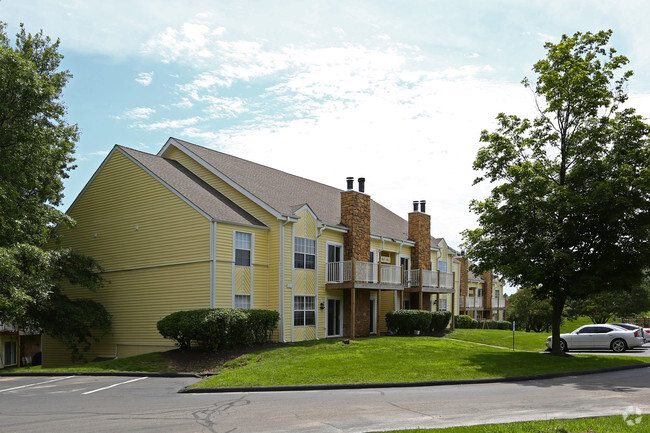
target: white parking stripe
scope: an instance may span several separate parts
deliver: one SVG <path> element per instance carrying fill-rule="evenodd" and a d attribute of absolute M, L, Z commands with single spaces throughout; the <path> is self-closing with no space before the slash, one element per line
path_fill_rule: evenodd
<path fill-rule="evenodd" d="M 71 378 L 76 376 L 66 376 L 68 377 L 64 377 L 42 382 L 26 385 L 10 388 L 0 390 L 0 392 L 2 392 L 14 390 L 28 387 L 40 385 L 58 381 Z"/>
<path fill-rule="evenodd" d="M 115 384 L 105 387 L 90 391 L 84 393 L 81 395 L 85 395 L 93 393 L 104 390 L 121 385 L 137 381 L 148 378 L 146 377 L 142 377 L 138 378 L 123 382 Z"/>

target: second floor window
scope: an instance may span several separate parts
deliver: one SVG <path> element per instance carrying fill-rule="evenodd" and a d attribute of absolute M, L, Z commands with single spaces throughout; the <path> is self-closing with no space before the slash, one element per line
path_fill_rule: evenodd
<path fill-rule="evenodd" d="M 447 262 L 445 261 L 438 261 L 438 270 L 442 272 L 447 272 L 448 270 L 447 266 Z"/>
<path fill-rule="evenodd" d="M 500 294 L 499 290 L 495 290 L 494 295 L 495 298 L 499 298 L 499 294 Z"/>
<path fill-rule="evenodd" d="M 250 266 L 251 264 L 252 235 L 249 233 L 235 232 L 235 266 Z"/>
<path fill-rule="evenodd" d="M 299 237 L 295 237 L 294 242 L 294 267 L 301 269 L 315 269 L 315 240 Z"/>

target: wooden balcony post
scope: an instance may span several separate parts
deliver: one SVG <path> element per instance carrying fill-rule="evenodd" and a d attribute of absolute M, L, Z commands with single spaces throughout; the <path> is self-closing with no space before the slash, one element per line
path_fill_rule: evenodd
<path fill-rule="evenodd" d="M 419 294 L 419 309 L 422 310 L 423 310 L 423 293 L 420 289 Z"/>
<path fill-rule="evenodd" d="M 436 311 L 440 311 L 440 306 L 439 308 L 440 300 L 440 295 L 438 292 L 436 295 Z"/>
<path fill-rule="evenodd" d="M 356 335 L 356 292 L 354 286 L 353 286 L 350 291 L 351 295 L 351 300 L 350 304 L 351 312 L 351 322 L 350 326 L 351 332 L 351 336 L 350 338 L 354 339 Z"/>

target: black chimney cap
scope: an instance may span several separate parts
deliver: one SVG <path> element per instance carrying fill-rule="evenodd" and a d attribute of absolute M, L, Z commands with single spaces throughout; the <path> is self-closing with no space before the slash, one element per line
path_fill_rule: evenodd
<path fill-rule="evenodd" d="M 348 177 L 346 178 L 347 186 L 347 190 L 352 190 L 353 188 L 354 181 L 354 177 Z"/>
<path fill-rule="evenodd" d="M 359 192 L 364 193 L 365 191 L 365 178 L 361 177 L 359 179 L 358 177 L 359 187 Z"/>
<path fill-rule="evenodd" d="M 425 200 L 421 200 L 420 203 L 420 211 L 423 213 L 427 212 L 426 211 L 426 202 Z"/>
<path fill-rule="evenodd" d="M 419 210 L 419 201 L 413 201 L 413 212 L 418 212 Z"/>

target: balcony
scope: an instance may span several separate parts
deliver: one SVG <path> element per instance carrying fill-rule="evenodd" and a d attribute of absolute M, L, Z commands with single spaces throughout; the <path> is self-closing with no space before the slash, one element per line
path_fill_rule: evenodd
<path fill-rule="evenodd" d="M 492 298 L 492 309 L 505 309 L 506 307 L 504 298 Z"/>
<path fill-rule="evenodd" d="M 428 293 L 454 293 L 453 273 L 438 271 L 434 271 L 417 269 L 413 270 L 405 271 L 404 286 L 407 292 L 418 292 L 420 291 Z"/>
<path fill-rule="evenodd" d="M 471 310 L 484 310 L 483 301 L 483 296 L 465 296 L 460 298 L 459 305 L 460 309 Z"/>
<path fill-rule="evenodd" d="M 4 332 L 13 333 L 17 332 L 17 330 L 14 326 L 6 324 L 0 322 L 0 332 Z"/>
<path fill-rule="evenodd" d="M 353 261 L 331 262 L 326 263 L 327 267 L 326 280 L 326 285 L 328 289 L 361 288 L 379 290 L 403 290 L 404 286 L 402 279 L 402 270 L 401 266 L 389 265 L 378 263 L 363 262 L 354 260 Z"/>

